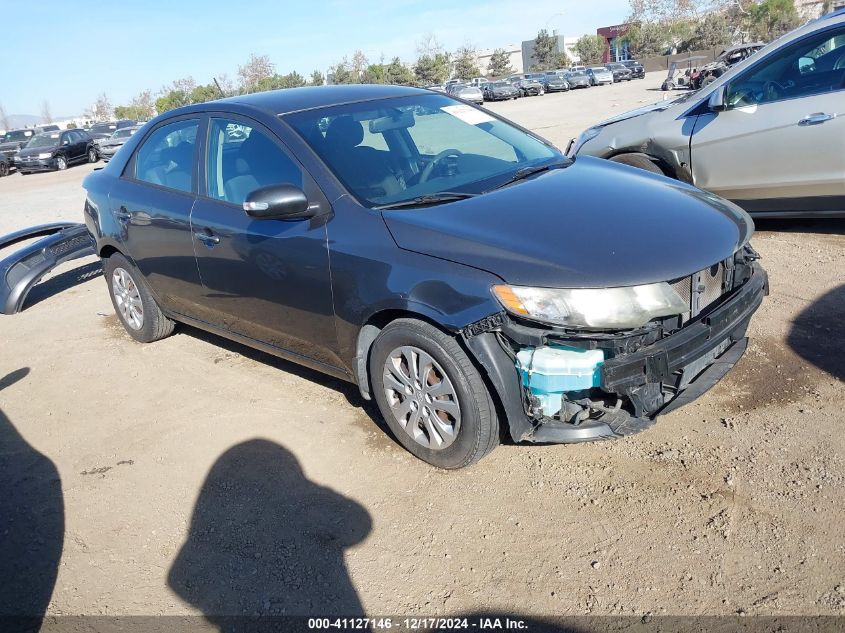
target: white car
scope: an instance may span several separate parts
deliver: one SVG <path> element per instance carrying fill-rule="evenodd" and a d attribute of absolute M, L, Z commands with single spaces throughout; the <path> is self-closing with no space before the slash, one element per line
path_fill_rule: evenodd
<path fill-rule="evenodd" d="M 591 127 L 569 146 L 568 154 L 598 156 L 685 181 L 724 197 L 759 217 L 845 217 L 845 21 L 845 7 L 788 33 L 737 65 L 700 91 L 635 110 Z"/>

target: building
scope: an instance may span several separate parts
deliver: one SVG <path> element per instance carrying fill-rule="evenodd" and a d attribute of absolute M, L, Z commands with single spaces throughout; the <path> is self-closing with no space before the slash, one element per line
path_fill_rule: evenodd
<path fill-rule="evenodd" d="M 478 50 L 476 60 L 477 65 L 483 75 L 487 75 L 491 58 L 495 51 L 501 48 L 508 54 L 511 67 L 514 73 L 520 73 L 524 72 L 522 49 L 520 45 L 516 44 L 510 44 L 502 47 Z"/>
<path fill-rule="evenodd" d="M 605 49 L 603 57 L 603 63 L 607 63 L 627 60 L 631 58 L 628 48 L 628 42 L 622 39 L 629 27 L 628 23 L 604 27 L 597 29 L 597 35 L 603 38 L 605 42 Z"/>
<path fill-rule="evenodd" d="M 567 38 L 557 33 L 557 31 L 553 31 L 552 36 L 554 40 L 554 50 L 555 54 L 565 53 L 571 61 L 578 61 L 579 57 L 574 52 L 574 48 L 577 38 Z M 529 72 L 537 61 L 534 58 L 534 39 L 530 39 L 522 42 L 521 47 L 521 53 L 523 72 Z"/>

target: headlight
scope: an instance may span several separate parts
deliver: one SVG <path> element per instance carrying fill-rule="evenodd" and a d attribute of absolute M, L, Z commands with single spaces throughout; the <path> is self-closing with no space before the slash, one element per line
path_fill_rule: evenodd
<path fill-rule="evenodd" d="M 47 159 L 52 158 L 53 154 L 50 152 L 44 152 L 46 153 L 42 153 L 38 154 L 38 159 Z"/>
<path fill-rule="evenodd" d="M 493 293 L 506 310 L 518 316 L 550 324 L 576 328 L 605 329 L 627 329 L 640 327 L 657 317 L 681 314 L 689 310 L 689 306 L 668 283 L 657 283 L 638 286 L 596 289 L 556 289 L 498 285 L 493 287 Z"/>
<path fill-rule="evenodd" d="M 596 137 L 601 133 L 602 128 L 598 127 L 593 127 L 584 131 L 578 138 L 572 148 L 569 157 L 574 157 L 583 146 L 585 144 Z"/>

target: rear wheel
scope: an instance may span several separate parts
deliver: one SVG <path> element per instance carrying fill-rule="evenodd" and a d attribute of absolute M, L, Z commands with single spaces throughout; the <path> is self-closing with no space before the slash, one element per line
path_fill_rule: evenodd
<path fill-rule="evenodd" d="M 113 305 L 120 321 L 131 337 L 140 342 L 147 343 L 164 338 L 173 332 L 175 323 L 163 314 L 149 290 L 141 275 L 123 255 L 115 253 L 104 262 L 105 277 Z"/>
<path fill-rule="evenodd" d="M 663 171 L 647 156 L 643 154 L 630 153 L 628 154 L 623 154 L 611 157 L 611 161 L 635 167 L 653 173 L 661 175 L 665 175 Z"/>
<path fill-rule="evenodd" d="M 386 326 L 373 344 L 369 362 L 369 370 L 373 394 L 383 416 L 398 441 L 415 456 L 435 466 L 446 469 L 462 468 L 479 460 L 497 445 L 499 438 L 499 425 L 492 399 L 480 374 L 456 340 L 427 323 L 412 319 L 400 319 Z"/>

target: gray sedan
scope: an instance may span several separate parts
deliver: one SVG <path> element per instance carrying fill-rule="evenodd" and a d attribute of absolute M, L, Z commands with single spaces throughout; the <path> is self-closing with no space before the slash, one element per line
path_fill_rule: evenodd
<path fill-rule="evenodd" d="M 116 130 L 109 138 L 100 140 L 97 146 L 98 154 L 101 159 L 107 162 L 113 157 L 116 152 L 141 126 L 133 126 Z"/>

